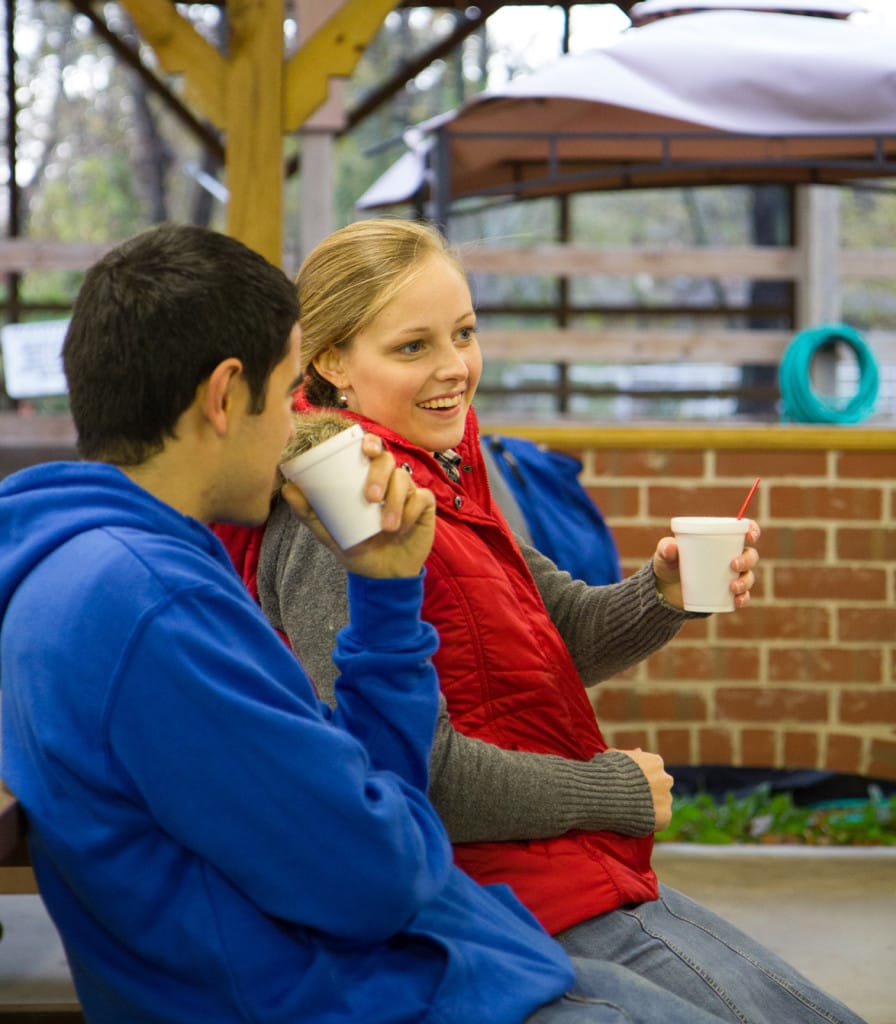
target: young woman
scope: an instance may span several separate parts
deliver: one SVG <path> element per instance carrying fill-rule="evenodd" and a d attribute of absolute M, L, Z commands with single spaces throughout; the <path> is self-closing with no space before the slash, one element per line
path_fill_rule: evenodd
<path fill-rule="evenodd" d="M 397 220 L 360 221 L 329 236 L 308 257 L 299 273 L 304 384 L 295 400 L 299 412 L 332 407 L 381 437 L 398 462 L 437 497 L 436 538 L 427 565 L 423 616 L 439 630 L 440 646 L 434 658 L 445 703 L 431 761 L 430 795 L 449 829 L 458 863 L 479 882 L 506 882 L 573 954 L 622 964 L 724 1020 L 760 1022 L 857 1021 L 857 1017 L 761 947 L 682 895 L 658 884 L 650 863 L 653 833 L 669 821 L 672 781 L 658 755 L 638 750 L 608 752 L 584 688 L 618 673 L 671 640 L 689 614 L 682 610 L 675 541 L 664 537 L 649 564 L 621 584 L 595 588 L 574 580 L 514 537 L 490 496 L 472 403 L 482 368 L 473 304 L 464 272 L 437 232 L 420 224 Z M 285 509 L 275 505 L 262 540 L 257 580 L 259 602 L 275 626 L 283 631 L 325 698 L 332 700 L 335 671 L 330 658 L 336 632 L 346 624 L 345 576 L 335 561 Z M 732 563 L 739 575 L 732 585 L 738 608 L 747 604 L 758 554 L 750 546 Z M 760 528 L 752 522 L 747 542 L 756 543 Z"/>

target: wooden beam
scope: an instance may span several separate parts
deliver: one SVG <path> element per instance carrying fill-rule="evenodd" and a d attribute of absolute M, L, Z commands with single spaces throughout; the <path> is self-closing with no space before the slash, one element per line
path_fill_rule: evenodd
<path fill-rule="evenodd" d="M 283 0 L 227 0 L 227 15 L 231 34 L 228 58 L 223 58 L 167 0 L 122 0 L 137 26 L 167 72 L 184 74 L 188 95 L 205 116 L 226 134 L 226 173 L 228 192 L 227 231 L 278 265 L 282 262 L 283 210 L 282 133 L 297 130 L 326 98 L 330 76 L 348 76 L 396 0 L 332 0 L 337 9 L 285 66 L 283 59 Z"/>
<path fill-rule="evenodd" d="M 387 14 L 398 5 L 397 0 L 343 0 L 335 12 L 286 63 L 282 131 L 288 132 L 296 131 L 327 98 L 329 77 L 347 77 L 354 69 L 368 44 L 379 29 Z"/>
<path fill-rule="evenodd" d="M 186 18 L 180 15 L 170 0 L 120 0 L 129 13 L 141 35 L 156 53 L 162 66 L 168 73 L 184 75 L 188 102 L 200 109 L 203 115 L 222 131 L 227 128 L 226 107 L 225 60 L 212 44 L 199 34 Z"/>

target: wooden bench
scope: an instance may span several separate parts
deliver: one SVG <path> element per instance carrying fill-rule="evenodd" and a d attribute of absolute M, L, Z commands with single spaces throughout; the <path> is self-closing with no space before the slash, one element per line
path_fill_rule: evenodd
<path fill-rule="evenodd" d="M 29 859 L 25 839 L 25 824 L 24 815 L 14 794 L 0 781 L 0 894 L 36 894 L 38 890 Z"/>
<path fill-rule="evenodd" d="M 0 896 L 31 895 L 38 894 L 36 880 L 30 863 L 25 836 L 25 821 L 24 814 L 14 794 L 0 780 Z M 83 1024 L 84 1018 L 77 1001 L 20 1002 L 12 1002 L 0 1000 L 0 1024 Z M 3 943 L 10 940 L 6 938 L 0 938 L 0 956 Z"/>

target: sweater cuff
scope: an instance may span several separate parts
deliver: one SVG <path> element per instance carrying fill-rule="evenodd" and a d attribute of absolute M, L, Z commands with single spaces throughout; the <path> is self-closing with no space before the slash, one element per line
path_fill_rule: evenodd
<path fill-rule="evenodd" d="M 420 614 L 423 597 L 424 570 L 418 576 L 380 579 L 347 573 L 347 591 L 351 629 L 357 642 L 371 649 L 393 649 L 396 637 L 404 636 L 418 638 L 422 626 Z"/>
<path fill-rule="evenodd" d="M 657 612 L 665 617 L 667 621 L 680 623 L 685 620 L 697 618 L 707 618 L 709 613 L 694 612 L 675 606 L 667 601 L 659 590 L 651 559 L 636 575 L 639 581 L 640 597 L 642 607 L 648 608 L 652 605 L 656 606 Z"/>
<path fill-rule="evenodd" d="M 576 822 L 574 827 L 597 831 L 611 831 L 628 836 L 646 836 L 654 832 L 656 822 L 652 797 L 647 779 L 636 761 L 622 751 L 610 751 L 596 755 L 590 762 L 569 762 L 564 772 L 555 780 L 557 805 Z"/>

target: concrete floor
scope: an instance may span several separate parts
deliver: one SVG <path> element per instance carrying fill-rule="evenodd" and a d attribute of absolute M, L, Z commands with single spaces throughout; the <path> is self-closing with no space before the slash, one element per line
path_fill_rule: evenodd
<path fill-rule="evenodd" d="M 0 1017 L 14 1009 L 30 1008 L 49 1011 L 75 1006 L 77 1002 L 61 943 L 39 897 L 35 895 L 1 895 L 0 900 L 0 922 L 3 926 L 3 936 L 0 940 Z"/>
<path fill-rule="evenodd" d="M 720 913 L 788 960 L 810 978 L 847 1003 L 870 1024 L 896 1024 L 896 849 L 819 851 L 777 847 L 754 850 L 664 844 L 658 846 L 654 861 L 660 878 Z M 0 896 L 0 918 L 5 930 L 0 946 L 0 1017 L 14 1006 L 53 1008 L 73 1003 L 74 995 L 61 946 L 37 896 Z"/>
<path fill-rule="evenodd" d="M 837 996 L 870 1024 L 896 1024 L 896 848 L 848 848 L 826 851 L 788 847 L 765 847 L 759 853 L 732 847 L 720 848 L 681 844 L 658 844 L 653 862 L 660 880 L 706 905 L 773 950 L 828 992 Z"/>

